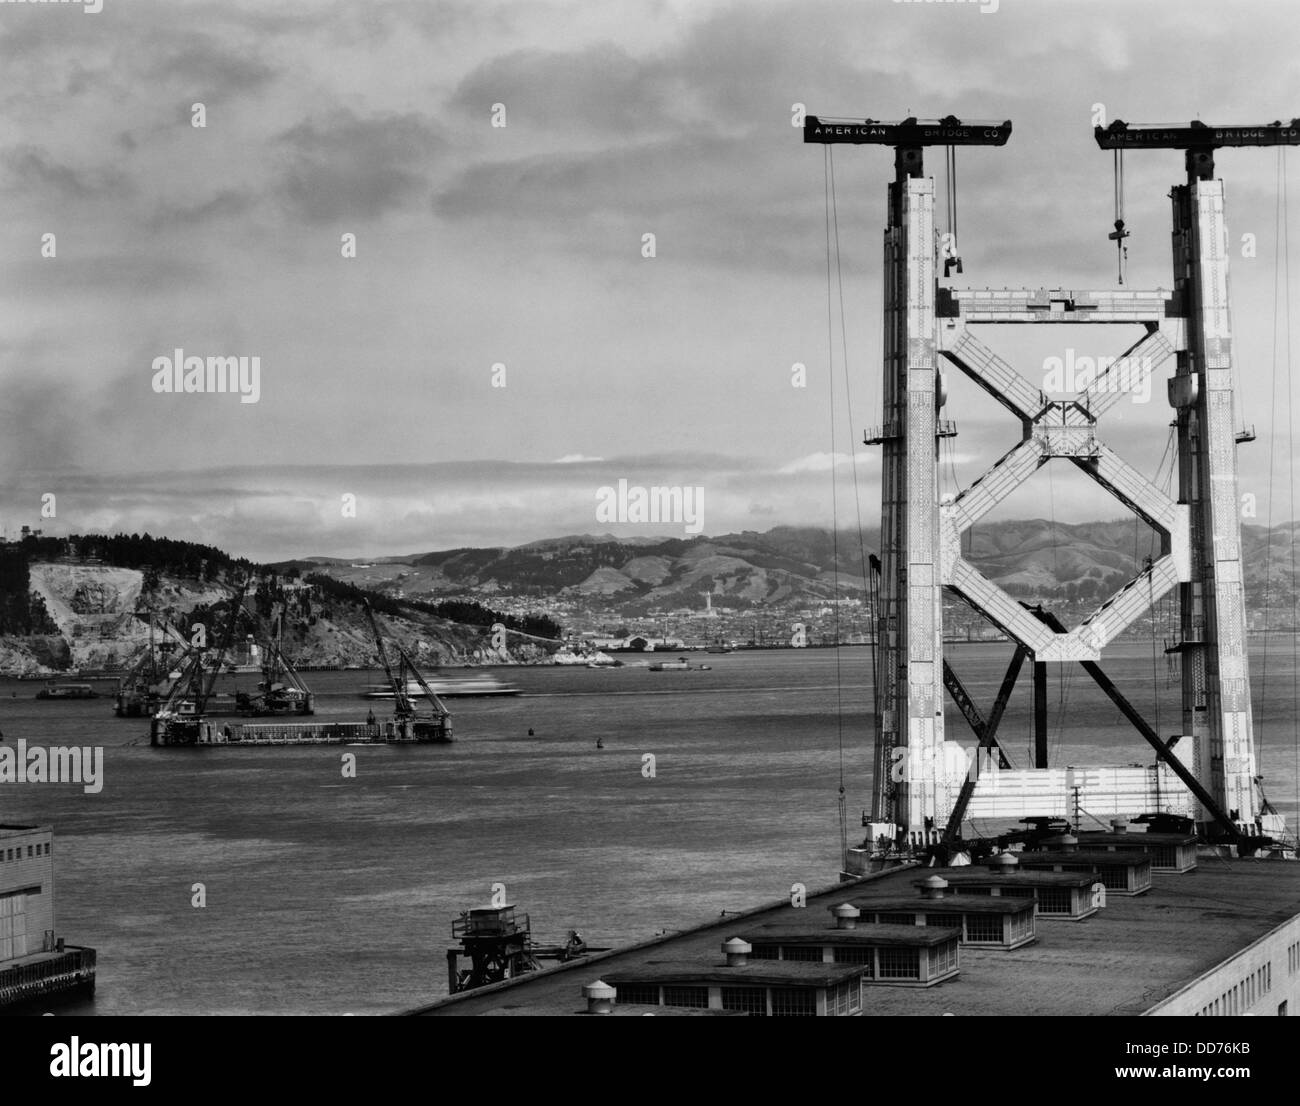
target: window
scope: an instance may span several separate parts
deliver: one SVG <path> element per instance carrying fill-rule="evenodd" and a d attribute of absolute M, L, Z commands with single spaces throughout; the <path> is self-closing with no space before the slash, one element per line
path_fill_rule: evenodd
<path fill-rule="evenodd" d="M 664 986 L 664 1005 L 681 1007 L 708 1008 L 708 988 L 704 986 Z"/>
<path fill-rule="evenodd" d="M 877 916 L 877 921 L 882 924 L 892 924 L 911 925 L 915 924 L 915 915 L 912 913 L 882 913 Z"/>
<path fill-rule="evenodd" d="M 766 1016 L 767 1012 L 767 993 L 764 987 L 724 987 L 721 989 L 722 1009 L 730 1011 L 737 1011 Z"/>
<path fill-rule="evenodd" d="M 962 915 L 958 914 L 948 914 L 930 914 L 926 916 L 926 922 L 927 926 L 945 927 L 956 928 L 960 929 L 962 922 Z"/>
<path fill-rule="evenodd" d="M 861 997 L 860 986 L 858 980 L 853 980 L 836 985 L 827 991 L 827 1016 L 848 1016 L 861 1010 Z"/>
<path fill-rule="evenodd" d="M 822 948 L 818 946 L 782 946 L 783 959 L 787 961 L 822 962 L 823 958 Z"/>
<path fill-rule="evenodd" d="M 773 944 L 759 945 L 755 944 L 752 948 L 751 957 L 757 960 L 775 960 L 779 959 L 779 946 Z"/>
<path fill-rule="evenodd" d="M 616 1002 L 622 1004 L 638 1004 L 659 1005 L 660 999 L 658 985 L 633 983 L 623 984 L 616 984 Z"/>
<path fill-rule="evenodd" d="M 1071 889 L 1059 887 L 1039 887 L 1037 891 L 1038 895 L 1038 908 L 1040 912 L 1051 914 L 1068 914 L 1072 913 L 1071 894 Z"/>
<path fill-rule="evenodd" d="M 881 948 L 879 952 L 879 979 L 915 979 L 920 977 L 918 948 Z"/>
<path fill-rule="evenodd" d="M 965 916 L 967 941 L 994 942 L 1002 943 L 1003 938 L 1003 920 L 1001 915 L 989 915 L 969 914 Z"/>
<path fill-rule="evenodd" d="M 862 964 L 872 965 L 874 961 L 873 951 L 872 947 L 851 946 L 847 947 L 835 947 L 834 952 L 834 959 L 836 963 Z"/>
<path fill-rule="evenodd" d="M 1128 877 L 1129 869 L 1117 866 L 1103 866 L 1098 873 L 1103 883 L 1107 889 L 1128 890 Z"/>
<path fill-rule="evenodd" d="M 1178 867 L 1177 849 L 1172 846 L 1159 846 L 1150 851 L 1149 855 L 1153 867 Z"/>
<path fill-rule="evenodd" d="M 1001 890 L 1001 897 L 1008 898 L 1034 898 L 1036 889 L 1024 887 L 1003 887 Z M 1041 889 L 1039 893 L 1041 898 Z"/>
<path fill-rule="evenodd" d="M 1007 939 L 1013 942 L 1033 935 L 1033 916 L 1029 911 L 1021 914 L 1013 915 L 1008 918 L 1007 931 Z"/>
<path fill-rule="evenodd" d="M 816 1016 L 816 997 L 813 989 L 803 988 L 772 988 L 771 995 L 773 1016 Z"/>
<path fill-rule="evenodd" d="M 28 844 L 27 849 L 27 856 L 29 859 L 33 857 L 33 846 Z"/>
<path fill-rule="evenodd" d="M 930 950 L 930 978 L 949 972 L 958 967 L 958 942 L 948 942 L 943 945 L 935 947 Z"/>

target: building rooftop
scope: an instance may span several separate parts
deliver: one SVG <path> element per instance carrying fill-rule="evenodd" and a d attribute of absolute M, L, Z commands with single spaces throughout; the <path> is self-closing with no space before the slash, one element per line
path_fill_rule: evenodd
<path fill-rule="evenodd" d="M 1043 928 L 1036 943 L 1011 951 L 962 947 L 960 976 L 929 989 L 870 986 L 867 1013 L 872 1016 L 1138 1015 L 1300 912 L 1300 862 L 1203 858 L 1195 871 L 1154 875 L 1152 891 L 1141 897 L 1112 897 L 1098 914 L 1075 925 Z M 642 969 L 652 961 L 694 962 L 701 978 L 715 969 L 723 940 L 769 924 L 792 925 L 814 932 L 831 906 L 862 897 L 867 889 L 921 903 L 910 885 L 923 870 L 907 866 L 833 886 L 808 897 L 806 908 L 796 909 L 785 903 L 714 921 L 693 930 L 571 962 L 406 1012 L 422 1016 L 559 1015 L 585 1011 L 581 987 L 609 975 Z"/>

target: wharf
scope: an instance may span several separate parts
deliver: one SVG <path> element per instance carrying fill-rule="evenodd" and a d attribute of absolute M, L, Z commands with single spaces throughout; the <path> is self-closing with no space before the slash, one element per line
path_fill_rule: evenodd
<path fill-rule="evenodd" d="M 60 950 L 35 953 L 4 962 L 0 967 L 0 1008 L 81 992 L 92 996 L 95 987 L 96 953 L 92 948 L 66 945 Z"/>

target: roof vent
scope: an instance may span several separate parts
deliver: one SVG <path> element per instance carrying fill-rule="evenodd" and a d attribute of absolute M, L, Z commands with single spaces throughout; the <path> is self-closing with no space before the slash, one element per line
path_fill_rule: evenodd
<path fill-rule="evenodd" d="M 723 943 L 722 950 L 726 956 L 726 963 L 728 967 L 743 966 L 748 963 L 748 957 L 752 950 L 752 945 L 740 938 L 734 937 Z"/>
<path fill-rule="evenodd" d="M 1009 873 L 1017 871 L 1019 867 L 1019 862 L 1016 856 L 1008 852 L 1000 852 L 992 855 L 986 860 L 986 865 L 993 873 Z"/>
<path fill-rule="evenodd" d="M 1128 832 L 1128 823 L 1126 819 L 1122 819 L 1116 818 L 1111 821 L 1111 827 L 1113 832 L 1117 834 L 1123 834 Z"/>
<path fill-rule="evenodd" d="M 600 980 L 582 987 L 583 994 L 587 1001 L 587 1013 L 594 1015 L 611 1015 L 616 995 L 616 989 Z"/>
<path fill-rule="evenodd" d="M 1078 842 L 1078 838 L 1071 834 L 1063 834 L 1058 840 L 1059 847 L 1062 852 L 1072 853 L 1077 851 Z"/>
<path fill-rule="evenodd" d="M 836 929 L 849 930 L 856 928 L 857 921 L 860 916 L 861 911 L 850 903 L 842 903 L 834 908 L 832 912 L 835 919 Z"/>
<path fill-rule="evenodd" d="M 948 882 L 939 876 L 931 876 L 920 882 L 922 897 L 929 899 L 943 899 L 944 892 L 948 886 Z"/>

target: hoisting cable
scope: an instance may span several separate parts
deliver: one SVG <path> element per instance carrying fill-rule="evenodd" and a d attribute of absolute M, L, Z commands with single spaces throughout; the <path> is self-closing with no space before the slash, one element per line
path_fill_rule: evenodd
<path fill-rule="evenodd" d="M 842 364 L 846 401 L 846 417 L 849 429 L 850 458 L 853 481 L 855 514 L 860 563 L 865 584 L 872 573 L 866 555 L 857 460 L 857 445 L 848 358 L 842 270 L 842 254 L 839 237 L 837 196 L 832 155 L 829 161 L 831 205 L 840 323 Z M 842 839 L 847 844 L 847 821 L 843 778 L 842 717 L 841 710 L 840 793 Z M 875 607 L 872 605 L 872 669 L 873 691 L 877 676 L 874 638 L 875 628 Z M 837 690 L 840 686 L 839 619 L 839 603 L 836 610 L 837 648 Z M 838 549 L 836 544 L 836 582 L 838 587 Z M 873 733 L 873 748 L 879 734 Z M 873 713 L 873 728 L 877 716 Z"/>
<path fill-rule="evenodd" d="M 840 667 L 840 628 L 838 532 L 838 510 L 835 467 L 836 449 L 833 366 L 834 356 L 834 322 L 832 270 L 832 227 L 834 218 L 837 270 L 838 255 L 837 211 L 832 214 L 835 207 L 832 147 L 826 145 L 824 161 L 824 178 L 826 241 L 828 391 L 830 410 L 830 474 L 832 505 L 833 594 L 835 599 L 836 657 L 836 709 L 839 778 L 838 793 L 838 810 L 841 845 L 841 870 L 846 870 L 848 858 L 847 816 L 844 777 L 842 686 Z M 841 305 L 841 329 L 845 325 Z"/>
<path fill-rule="evenodd" d="M 1125 228 L 1124 205 L 1123 153 L 1122 148 L 1115 148 L 1113 156 L 1114 209 L 1114 230 L 1107 237 L 1116 242 L 1117 253 L 1118 284 L 1123 286 L 1126 267 L 1127 251 L 1124 241 L 1130 234 Z"/>
<path fill-rule="evenodd" d="M 955 147 L 950 145 L 945 147 L 946 205 L 947 214 L 948 236 L 943 249 L 945 279 L 954 270 L 959 274 L 963 272 L 961 259 L 958 252 L 957 197 L 957 187 L 955 157 Z"/>

